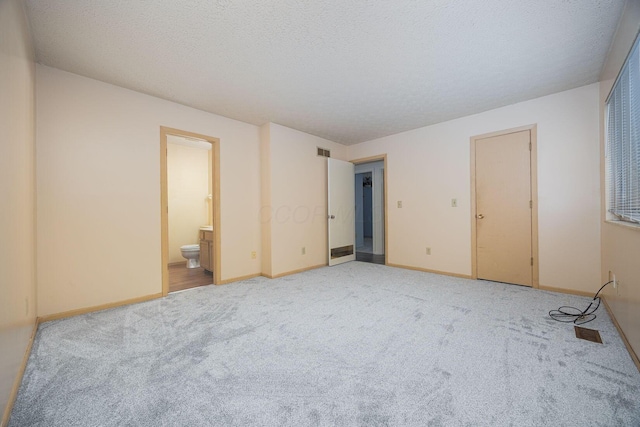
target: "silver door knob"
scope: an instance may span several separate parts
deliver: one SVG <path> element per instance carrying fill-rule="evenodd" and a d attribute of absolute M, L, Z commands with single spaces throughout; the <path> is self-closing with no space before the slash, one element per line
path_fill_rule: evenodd
<path fill-rule="evenodd" d="M 483 214 L 479 214 L 475 217 L 478 219 L 483 219 L 484 217 L 484 215 Z"/>
<path fill-rule="evenodd" d="M 335 219 L 335 215 L 329 215 L 329 219 Z"/>

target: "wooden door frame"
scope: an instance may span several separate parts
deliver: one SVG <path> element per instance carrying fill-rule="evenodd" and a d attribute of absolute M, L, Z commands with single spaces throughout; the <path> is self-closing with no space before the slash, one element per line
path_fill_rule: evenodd
<path fill-rule="evenodd" d="M 379 155 L 357 159 L 350 161 L 355 165 L 374 162 L 383 161 L 383 195 L 384 225 L 383 227 L 384 239 L 385 265 L 389 265 L 388 238 L 388 199 L 387 195 L 388 181 L 387 153 Z"/>
<path fill-rule="evenodd" d="M 162 292 L 163 297 L 169 294 L 169 285 L 168 260 L 169 261 L 168 198 L 167 161 L 167 136 L 172 135 L 199 139 L 210 143 L 212 147 L 212 205 L 213 227 L 213 247 L 214 253 L 213 284 L 221 284 L 221 250 L 220 225 L 220 140 L 214 137 L 162 126 L 160 126 L 160 172 L 161 180 L 160 184 L 161 190 L 161 258 Z"/>
<path fill-rule="evenodd" d="M 531 213 L 531 222 L 532 244 L 531 251 L 533 259 L 532 274 L 532 288 L 539 288 L 538 224 L 538 198 L 537 175 L 537 124 L 523 126 L 470 137 L 471 189 L 471 262 L 472 278 L 477 280 L 477 252 L 476 207 L 476 143 L 478 140 L 510 134 L 528 130 L 530 131 L 531 152 L 530 157 L 531 191 L 532 204 Z"/>

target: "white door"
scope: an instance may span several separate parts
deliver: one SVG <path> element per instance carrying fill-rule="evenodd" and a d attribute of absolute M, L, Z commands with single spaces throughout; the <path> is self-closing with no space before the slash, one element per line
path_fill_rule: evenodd
<path fill-rule="evenodd" d="M 329 266 L 355 260 L 355 208 L 354 167 L 352 163 L 329 158 L 328 163 L 328 249 Z"/>
<path fill-rule="evenodd" d="M 481 279 L 532 286 L 532 215 L 530 130 L 518 132 L 477 140 L 475 149 L 476 157 L 476 203 L 477 277 Z"/>

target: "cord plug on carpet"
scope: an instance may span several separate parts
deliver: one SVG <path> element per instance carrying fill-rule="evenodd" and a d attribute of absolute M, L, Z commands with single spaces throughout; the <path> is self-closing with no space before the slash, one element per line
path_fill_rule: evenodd
<path fill-rule="evenodd" d="M 549 316 L 553 319 L 560 322 L 573 323 L 577 325 L 584 324 L 592 321 L 597 317 L 595 313 L 599 307 L 601 300 L 599 296 L 600 292 L 609 284 L 614 282 L 610 281 L 601 286 L 601 287 L 596 293 L 586 309 L 582 310 L 571 306 L 562 306 L 555 310 L 549 311 Z"/>

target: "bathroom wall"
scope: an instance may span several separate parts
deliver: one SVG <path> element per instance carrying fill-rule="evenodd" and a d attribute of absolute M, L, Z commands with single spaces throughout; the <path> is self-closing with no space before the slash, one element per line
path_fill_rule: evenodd
<path fill-rule="evenodd" d="M 35 117 L 34 81 L 35 69 L 31 36 L 21 0 L 1 0 L 0 5 L 0 230 L 0 416 L 6 421 L 8 417 L 8 404 L 34 327 L 36 314 L 35 225 Z"/>
<path fill-rule="evenodd" d="M 164 126 L 220 138 L 221 269 L 222 281 L 261 273 L 260 177 L 259 127 L 233 120 L 38 64 L 36 74 L 37 105 L 38 237 L 38 311 L 41 316 L 161 294 L 162 289 L 161 272 L 160 176 L 160 127 Z"/>
<path fill-rule="evenodd" d="M 538 124 L 538 205 L 540 285 L 588 293 L 597 291 L 600 283 L 600 190 L 599 167 L 600 161 L 598 107 L 598 83 L 547 96 L 348 147 L 349 159 L 356 159 L 387 154 L 388 238 L 388 263 L 463 275 L 471 275 L 471 214 L 470 137 L 531 124 Z M 458 207 L 451 207 L 452 198 L 457 198 Z M 426 255 L 425 247 L 431 247 L 431 255 Z M 402 208 L 397 207 L 397 201 L 402 201 Z"/>
<path fill-rule="evenodd" d="M 199 243 L 199 227 L 210 224 L 209 209 L 210 180 L 209 165 L 210 150 L 199 147 L 187 146 L 175 136 L 167 135 L 167 174 L 169 242 L 169 263 L 175 263 L 186 262 L 181 253 L 180 246 Z"/>

